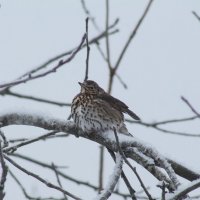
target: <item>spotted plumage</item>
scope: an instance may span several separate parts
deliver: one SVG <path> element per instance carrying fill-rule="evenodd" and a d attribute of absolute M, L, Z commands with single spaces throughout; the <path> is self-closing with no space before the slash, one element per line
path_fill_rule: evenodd
<path fill-rule="evenodd" d="M 81 92 L 77 95 L 75 97 L 72 102 L 71 115 L 77 127 L 83 130 L 84 132 L 89 133 L 94 131 L 103 132 L 107 130 L 113 130 L 114 127 L 118 132 L 120 132 L 125 134 L 129 134 L 124 123 L 124 117 L 123 113 L 128 113 L 134 120 L 139 120 L 138 116 L 130 110 L 129 111 L 128 106 L 119 100 L 113 97 L 104 91 L 95 81 L 88 80 L 81 83 L 79 83 L 81 87 Z"/>

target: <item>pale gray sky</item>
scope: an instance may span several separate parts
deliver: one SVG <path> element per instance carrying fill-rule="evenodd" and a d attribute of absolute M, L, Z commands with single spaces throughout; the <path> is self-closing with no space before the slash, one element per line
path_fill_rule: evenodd
<path fill-rule="evenodd" d="M 157 121 L 194 115 L 182 101 L 179 96 L 184 95 L 193 105 L 196 109 L 200 110 L 199 80 L 200 70 L 199 64 L 200 40 L 200 22 L 191 14 L 193 10 L 200 14 L 200 0 L 157 0 L 153 4 L 149 13 L 130 46 L 119 68 L 119 73 L 128 86 L 126 91 L 116 79 L 112 94 L 125 102 L 145 121 Z M 1 7 L 0 12 L 0 82 L 9 81 L 56 55 L 74 47 L 79 43 L 85 30 L 85 15 L 82 9 L 80 1 L 32 0 L 0 0 Z M 97 184 L 98 180 L 97 171 L 98 171 L 99 145 L 73 136 L 69 138 L 52 140 L 47 142 L 40 142 L 20 149 L 19 152 L 47 162 L 54 162 L 60 165 L 70 166 L 65 172 L 72 176 Z M 14 87 L 13 91 L 64 102 L 70 102 L 79 89 L 78 81 L 82 80 L 84 76 L 86 51 L 82 50 L 72 62 L 64 66 L 53 75 Z M 199 138 L 180 137 L 161 133 L 153 130 L 134 125 L 128 125 L 129 130 L 137 137 L 154 146 L 161 153 L 175 159 L 199 171 L 200 161 L 199 153 L 200 151 Z M 111 37 L 111 60 L 114 64 L 128 36 L 142 13 L 148 1 L 140 0 L 129 1 L 111 0 L 110 5 L 110 23 L 117 18 L 121 18 L 118 25 L 120 32 Z M 0 97 L 1 110 L 23 110 L 43 113 L 64 119 L 69 115 L 69 109 L 8 97 Z M 105 63 L 95 47 L 91 45 L 90 64 L 89 76 L 106 89 L 108 81 L 108 71 Z M 21 180 L 26 186 L 28 192 L 33 195 L 38 196 L 46 194 L 46 196 L 59 194 L 18 171 L 13 169 Z M 105 26 L 105 1 L 86 0 L 88 7 L 102 30 Z M 13 126 L 3 129 L 9 138 L 28 136 L 32 137 L 41 134 L 41 129 Z M 24 200 L 22 193 L 10 177 L 6 183 L 6 199 Z M 85 199 L 89 199 L 96 194 L 92 190 L 67 182 L 63 182 L 66 189 L 80 195 Z M 192 123 L 170 126 L 177 130 L 194 133 L 199 133 L 199 120 Z M 24 166 L 54 182 L 56 181 L 54 175 L 45 170 L 19 160 Z M 138 170 L 147 185 L 158 182 L 136 164 Z M 109 176 L 112 172 L 113 164 L 108 154 L 106 158 L 105 183 Z M 90 23 L 89 32 L 90 39 L 98 33 Z M 134 180 L 134 187 L 140 188 L 136 178 L 131 174 L 130 180 Z M 157 188 L 152 188 L 152 193 L 161 192 Z M 101 41 L 103 49 L 105 41 Z M 111 200 L 117 198 L 112 195 Z"/>

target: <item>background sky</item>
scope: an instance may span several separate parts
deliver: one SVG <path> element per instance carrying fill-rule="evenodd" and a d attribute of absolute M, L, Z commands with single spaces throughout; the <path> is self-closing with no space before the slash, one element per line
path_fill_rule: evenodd
<path fill-rule="evenodd" d="M 147 16 L 130 46 L 119 68 L 118 72 L 128 86 L 127 91 L 115 78 L 112 94 L 126 103 L 146 122 L 151 122 L 177 118 L 193 116 L 192 112 L 180 99 L 181 95 L 185 96 L 196 109 L 200 111 L 200 95 L 199 91 L 200 61 L 200 23 L 191 12 L 195 11 L 200 15 L 200 0 L 156 0 L 153 4 Z M 32 0 L 0 0 L 0 82 L 10 81 L 54 56 L 78 45 L 85 30 L 85 16 L 80 1 Z M 98 184 L 99 145 L 81 138 L 70 137 L 63 139 L 56 139 L 45 142 L 41 141 L 19 149 L 19 152 L 49 163 L 53 162 L 59 165 L 67 165 L 66 173 L 79 179 L 88 181 L 94 184 Z M 79 91 L 79 86 L 77 82 L 84 79 L 86 50 L 84 48 L 73 61 L 47 77 L 14 87 L 12 91 L 63 102 L 71 102 L 73 98 Z M 127 124 L 130 131 L 136 137 L 152 145 L 162 154 L 172 158 L 195 170 L 200 172 L 200 151 L 199 138 L 186 137 L 164 134 L 154 130 L 136 125 Z M 120 19 L 118 26 L 120 32 L 110 38 L 111 61 L 114 65 L 124 44 L 148 2 L 143 0 L 126 1 L 112 0 L 110 4 L 110 22 L 112 23 L 116 18 Z M 6 111 L 19 111 L 39 113 L 57 118 L 66 119 L 70 112 L 69 108 L 61 107 L 10 97 L 0 97 L 0 113 Z M 89 78 L 98 82 L 103 88 L 107 89 L 108 83 L 108 70 L 106 64 L 98 52 L 95 46 L 91 46 Z M 59 193 L 50 189 L 11 167 L 12 171 L 16 173 L 22 183 L 24 183 L 29 193 L 34 196 L 59 196 Z M 8 138 L 27 137 L 34 137 L 46 132 L 38 128 L 12 126 L 3 129 Z M 105 1 L 86 0 L 86 4 L 102 30 L 105 28 Z M 94 191 L 74 184 L 64 180 L 63 187 L 85 199 L 90 199 L 95 196 Z M 6 184 L 6 199 L 24 200 L 23 194 L 13 180 L 8 176 Z M 16 159 L 19 163 L 56 184 L 56 179 L 52 172 Z M 199 120 L 189 123 L 172 125 L 168 127 L 174 130 L 192 133 L 199 133 Z M 157 181 L 149 173 L 134 163 L 146 185 L 155 185 Z M 113 170 L 113 162 L 106 152 L 105 179 L 105 184 Z M 99 34 L 89 23 L 89 39 Z M 130 172 L 130 179 L 134 184 L 134 188 L 140 189 L 137 179 Z M 160 193 L 159 189 L 152 187 L 152 194 Z M 105 51 L 105 39 L 99 42 Z M 122 182 L 120 185 L 123 191 L 127 191 Z M 117 199 L 115 195 L 109 199 Z M 182 182 L 187 183 L 185 180 L 181 179 Z"/>

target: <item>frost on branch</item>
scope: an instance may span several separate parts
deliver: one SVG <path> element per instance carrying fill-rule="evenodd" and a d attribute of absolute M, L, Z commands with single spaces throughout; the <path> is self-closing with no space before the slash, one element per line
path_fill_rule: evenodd
<path fill-rule="evenodd" d="M 116 163 L 112 174 L 109 178 L 109 180 L 105 188 L 101 193 L 101 194 L 96 197 L 95 200 L 97 200 L 108 199 L 109 197 L 112 193 L 113 192 L 116 185 L 120 177 L 122 170 L 123 161 L 123 157 L 119 154 L 121 153 L 117 153 L 116 156 Z"/>
<path fill-rule="evenodd" d="M 119 142 L 122 149 L 126 157 L 131 159 L 135 161 L 151 173 L 154 177 L 160 181 L 164 181 L 170 193 L 171 192 L 178 190 L 179 182 L 175 174 L 178 174 L 187 179 L 191 181 L 199 178 L 200 176 L 199 174 L 193 171 L 189 170 L 184 166 L 166 158 L 159 153 L 156 149 L 142 141 L 139 140 L 139 139 L 119 134 Z M 104 146 L 117 153 L 118 148 L 113 132 L 110 134 L 95 133 L 89 134 L 84 134 L 81 130 L 77 130 L 74 123 L 71 121 L 57 119 L 36 114 L 30 113 L 9 112 L 9 113 L 0 114 L 0 121 L 1 127 L 5 127 L 11 125 L 23 125 L 39 127 L 48 130 L 63 132 L 77 136 L 77 134 L 81 137 L 85 138 L 103 145 Z"/>
<path fill-rule="evenodd" d="M 183 197 L 187 198 L 186 194 L 187 195 L 190 192 L 198 188 L 199 186 L 200 188 L 200 179 L 198 179 L 186 185 L 183 185 L 179 187 L 180 188 L 173 193 L 175 194 L 169 194 L 165 197 L 167 197 L 166 200 L 178 200 L 182 198 Z"/>

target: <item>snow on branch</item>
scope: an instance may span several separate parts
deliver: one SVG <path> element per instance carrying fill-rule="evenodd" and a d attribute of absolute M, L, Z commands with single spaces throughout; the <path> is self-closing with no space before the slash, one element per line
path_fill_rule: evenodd
<path fill-rule="evenodd" d="M 116 185 L 117 184 L 121 174 L 122 170 L 123 162 L 123 157 L 119 154 L 121 153 L 117 153 L 116 156 L 116 162 L 112 175 L 111 175 L 107 184 L 105 188 L 95 199 L 96 200 L 105 200 L 109 198 L 113 192 Z"/>
<path fill-rule="evenodd" d="M 168 200 L 178 200 L 184 198 L 182 197 L 186 197 L 187 194 L 192 191 L 200 187 L 200 179 L 198 179 L 186 185 L 182 186 L 173 194 L 168 194 L 167 198 L 165 199 Z"/>
<path fill-rule="evenodd" d="M 149 145 L 138 139 L 120 134 L 118 135 L 119 139 L 120 145 L 126 157 L 134 160 L 141 165 L 146 169 L 156 178 L 160 181 L 164 181 L 168 184 L 168 188 L 170 192 L 176 190 L 179 184 L 176 174 L 178 174 L 187 179 L 191 181 L 199 178 L 200 176 L 199 174 L 190 170 L 179 164 L 174 161 L 168 159 L 163 156 L 155 149 Z M 48 130 L 54 131 L 63 132 L 77 136 L 83 137 L 90 140 L 99 143 L 115 152 L 119 151 L 113 133 L 101 133 L 84 134 L 81 130 L 77 130 L 74 123 L 72 121 L 62 120 L 57 119 L 31 113 L 22 113 L 17 112 L 13 113 L 8 113 L 0 114 L 0 127 L 4 127 L 12 125 L 23 125 L 39 127 Z M 167 176 L 161 171 L 160 167 L 164 169 L 167 172 L 168 176 Z"/>

